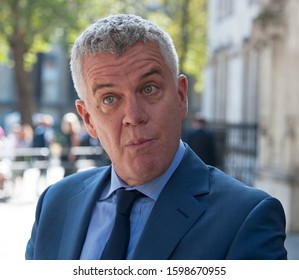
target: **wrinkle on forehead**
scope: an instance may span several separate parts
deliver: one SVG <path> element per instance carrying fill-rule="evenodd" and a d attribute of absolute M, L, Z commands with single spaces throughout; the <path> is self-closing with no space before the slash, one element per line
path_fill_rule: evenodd
<path fill-rule="evenodd" d="M 123 55 L 119 57 L 112 54 L 104 53 L 100 53 L 96 55 L 86 56 L 84 60 L 84 67 L 85 79 L 89 84 L 90 90 L 94 93 L 99 89 L 106 87 L 109 88 L 115 87 L 119 80 L 122 75 L 129 76 L 134 72 L 140 71 L 140 75 L 139 80 L 144 79 L 151 75 L 166 75 L 165 71 L 171 73 L 170 70 L 165 63 L 159 49 L 156 45 L 151 46 L 142 44 L 136 44 Z"/>

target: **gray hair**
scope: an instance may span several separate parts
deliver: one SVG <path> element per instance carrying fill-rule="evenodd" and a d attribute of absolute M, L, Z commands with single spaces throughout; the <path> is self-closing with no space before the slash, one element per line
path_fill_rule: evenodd
<path fill-rule="evenodd" d="M 80 99 L 85 95 L 85 80 L 83 74 L 82 60 L 85 55 L 93 55 L 99 53 L 110 53 L 117 56 L 121 55 L 130 47 L 139 42 L 147 42 L 151 41 L 157 43 L 160 49 L 162 55 L 167 65 L 175 78 L 178 76 L 179 66 L 177 53 L 172 40 L 168 34 L 157 25 L 136 15 L 124 14 L 119 14 L 106 17 L 97 21 L 82 32 L 75 42 L 72 49 L 70 65 L 74 86 Z"/>

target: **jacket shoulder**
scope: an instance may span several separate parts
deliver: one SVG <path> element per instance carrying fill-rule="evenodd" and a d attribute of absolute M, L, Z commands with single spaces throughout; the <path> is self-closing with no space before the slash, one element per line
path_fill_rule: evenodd
<path fill-rule="evenodd" d="M 209 175 L 210 187 L 214 188 L 216 190 L 221 192 L 223 191 L 227 193 L 235 196 L 239 198 L 238 200 L 240 200 L 243 196 L 245 199 L 249 196 L 258 200 L 261 200 L 271 196 L 269 194 L 262 190 L 254 187 L 255 186 L 249 186 L 235 178 L 229 175 L 214 167 L 209 167 Z"/>
<path fill-rule="evenodd" d="M 110 166 L 106 166 L 102 167 L 94 168 L 72 174 L 49 186 L 46 190 L 47 196 L 56 194 L 60 195 L 64 194 L 68 196 L 71 194 L 75 194 L 81 191 L 85 188 L 90 188 L 95 187 L 107 177 L 110 172 Z"/>

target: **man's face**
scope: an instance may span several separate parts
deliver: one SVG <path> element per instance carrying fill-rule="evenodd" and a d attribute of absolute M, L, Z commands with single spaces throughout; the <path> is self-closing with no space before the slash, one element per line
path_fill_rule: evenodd
<path fill-rule="evenodd" d="M 94 56 L 86 56 L 83 62 L 85 82 L 87 87 L 87 93 L 83 100 L 76 100 L 76 107 L 84 122 L 90 135 L 99 139 L 110 158 L 119 177 L 129 185 L 140 185 L 162 174 L 171 163 L 178 148 L 181 131 L 181 122 L 187 112 L 187 79 L 182 75 L 175 79 L 165 63 L 158 46 L 153 43 L 148 44 L 138 43 L 126 51 L 122 56 L 118 57 L 108 54 L 98 54 Z"/>

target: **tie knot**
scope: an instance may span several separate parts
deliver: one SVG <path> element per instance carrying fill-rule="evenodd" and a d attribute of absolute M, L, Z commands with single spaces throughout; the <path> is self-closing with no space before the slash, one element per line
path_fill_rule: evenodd
<path fill-rule="evenodd" d="M 117 213 L 119 213 L 128 216 L 130 215 L 132 207 L 134 203 L 134 202 L 137 198 L 143 196 L 141 195 L 143 194 L 136 190 L 128 191 L 127 191 L 123 188 L 121 188 L 116 191 L 117 199 Z"/>

